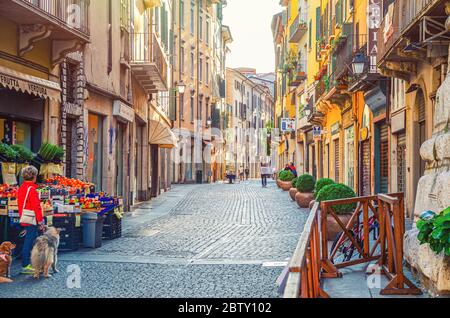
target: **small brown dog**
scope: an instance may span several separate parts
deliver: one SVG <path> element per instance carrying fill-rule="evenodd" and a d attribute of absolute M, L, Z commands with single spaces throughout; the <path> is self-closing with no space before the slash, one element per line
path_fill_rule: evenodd
<path fill-rule="evenodd" d="M 12 252 L 16 247 L 17 246 L 10 242 L 3 242 L 0 246 L 0 283 L 10 283 L 14 282 L 10 279 L 10 269 L 12 261 L 12 257 L 11 256 Z"/>
<path fill-rule="evenodd" d="M 34 273 L 33 277 L 37 279 L 39 278 L 41 273 L 43 273 L 45 278 L 50 278 L 49 270 L 52 266 L 53 273 L 57 273 L 57 257 L 58 249 L 60 238 L 60 230 L 53 227 L 49 227 L 45 233 L 45 234 L 37 238 L 34 246 L 31 253 L 31 264 L 35 272 Z"/>

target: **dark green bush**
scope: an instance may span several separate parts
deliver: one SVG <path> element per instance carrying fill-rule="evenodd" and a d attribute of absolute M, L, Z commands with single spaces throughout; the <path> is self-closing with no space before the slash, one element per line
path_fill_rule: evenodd
<path fill-rule="evenodd" d="M 299 177 L 298 177 L 296 185 L 297 190 L 302 193 L 312 193 L 314 189 L 315 185 L 316 182 L 314 177 L 308 174 L 305 174 Z"/>
<path fill-rule="evenodd" d="M 328 185 L 334 184 L 335 183 L 332 179 L 326 178 L 321 178 L 323 179 L 319 179 L 316 183 L 314 191 L 314 197 L 318 197 L 317 196 L 321 189 Z"/>
<path fill-rule="evenodd" d="M 296 177 L 290 182 L 292 182 L 292 186 L 295 187 L 296 187 L 296 184 L 298 180 L 298 177 Z"/>
<path fill-rule="evenodd" d="M 294 174 L 290 171 L 282 170 L 279 175 L 279 179 L 284 182 L 288 182 L 292 181 L 295 177 Z"/>
<path fill-rule="evenodd" d="M 17 152 L 19 160 L 25 162 L 30 162 L 33 160 L 34 156 L 34 155 L 31 150 L 21 145 L 12 145 L 11 148 Z"/>
<path fill-rule="evenodd" d="M 356 197 L 355 192 L 349 187 L 343 184 L 331 184 L 322 188 L 317 195 L 316 201 L 321 202 L 326 201 L 343 199 Z M 339 205 L 332 206 L 333 210 L 338 214 L 347 214 L 353 212 L 356 207 L 356 202 L 351 204 L 347 204 Z"/>

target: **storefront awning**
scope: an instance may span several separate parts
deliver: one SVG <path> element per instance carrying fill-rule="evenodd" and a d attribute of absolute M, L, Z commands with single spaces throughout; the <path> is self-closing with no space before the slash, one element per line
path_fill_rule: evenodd
<path fill-rule="evenodd" d="M 0 85 L 5 87 L 9 89 L 12 89 L 44 98 L 48 98 L 60 102 L 61 100 L 61 88 L 58 83 L 23 73 L 1 66 L 0 67 Z"/>
<path fill-rule="evenodd" d="M 175 135 L 171 130 L 164 122 L 162 119 L 151 119 L 149 122 L 149 144 L 157 145 L 162 148 L 173 148 L 177 146 L 178 141 Z"/>

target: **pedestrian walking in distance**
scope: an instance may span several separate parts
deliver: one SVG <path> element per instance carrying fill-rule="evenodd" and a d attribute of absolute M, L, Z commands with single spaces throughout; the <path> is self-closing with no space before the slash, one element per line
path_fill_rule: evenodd
<path fill-rule="evenodd" d="M 267 187 L 267 179 L 271 174 L 270 167 L 267 165 L 269 164 L 261 163 L 260 174 L 261 174 L 262 182 L 262 187 L 265 188 Z"/>
<path fill-rule="evenodd" d="M 250 172 L 248 168 L 247 169 L 246 167 L 245 172 L 246 181 L 248 181 Z"/>

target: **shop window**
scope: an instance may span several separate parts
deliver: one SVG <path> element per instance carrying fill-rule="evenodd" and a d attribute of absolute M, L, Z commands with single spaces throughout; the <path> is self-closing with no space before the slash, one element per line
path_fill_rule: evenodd
<path fill-rule="evenodd" d="M 93 114 L 89 114 L 88 119 L 88 156 L 87 177 L 89 181 L 95 184 L 99 191 L 102 187 L 102 173 L 103 151 L 103 117 Z"/>
<path fill-rule="evenodd" d="M 14 144 L 17 144 L 22 145 L 31 150 L 32 146 L 31 136 L 32 132 L 31 125 L 26 123 L 19 122 L 15 122 L 15 133 Z"/>

